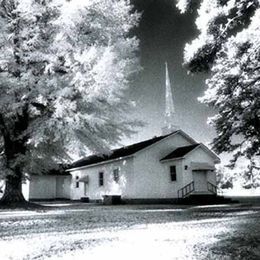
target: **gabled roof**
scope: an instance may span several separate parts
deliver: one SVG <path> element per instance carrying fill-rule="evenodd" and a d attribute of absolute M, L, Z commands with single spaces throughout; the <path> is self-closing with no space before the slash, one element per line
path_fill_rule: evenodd
<path fill-rule="evenodd" d="M 92 155 L 79 160 L 71 164 L 69 168 L 70 169 L 78 168 L 95 164 L 112 160 L 119 159 L 130 156 L 141 150 L 142 150 L 155 143 L 173 134 L 179 132 L 177 131 L 176 131 L 169 134 L 157 137 L 137 143 L 127 146 L 112 150 L 110 154 L 108 154 Z"/>
<path fill-rule="evenodd" d="M 185 146 L 180 147 L 176 149 L 172 152 L 160 160 L 160 161 L 167 160 L 175 159 L 184 157 L 185 155 L 200 145 L 200 144 L 196 143 L 198 144 L 196 144 Z"/>
<path fill-rule="evenodd" d="M 196 143 L 191 145 L 180 147 L 176 149 L 172 152 L 160 160 L 161 161 L 172 160 L 185 158 L 187 154 L 199 148 L 203 149 L 206 153 L 207 153 L 213 158 L 215 163 L 219 163 L 220 161 L 219 157 L 212 151 L 202 143 Z"/>

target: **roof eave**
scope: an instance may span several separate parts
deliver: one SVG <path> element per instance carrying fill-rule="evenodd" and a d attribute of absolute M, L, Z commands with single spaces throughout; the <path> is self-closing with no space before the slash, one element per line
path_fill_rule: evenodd
<path fill-rule="evenodd" d="M 160 162 L 165 163 L 171 161 L 173 161 L 185 159 L 185 157 L 178 157 L 178 158 L 164 159 L 160 160 Z"/>
<path fill-rule="evenodd" d="M 215 165 L 216 164 L 221 163 L 221 162 L 220 158 L 218 158 L 214 160 Z"/>
<path fill-rule="evenodd" d="M 127 159 L 134 156 L 134 154 L 126 156 L 113 159 L 100 162 L 92 164 L 80 166 L 80 167 L 71 168 L 66 170 L 66 172 L 69 172 L 76 171 L 84 169 L 93 167 L 98 166 L 104 164 L 110 163 L 115 161 L 119 161 L 122 160 Z"/>
<path fill-rule="evenodd" d="M 181 134 L 193 144 L 194 144 L 198 143 L 191 137 L 182 130 L 180 128 L 177 132 Z"/>
<path fill-rule="evenodd" d="M 210 154 L 212 155 L 213 158 L 214 156 L 214 162 L 216 163 L 220 163 L 221 161 L 219 157 L 218 157 L 216 153 L 211 150 L 205 145 L 202 143 L 199 145 Z"/>

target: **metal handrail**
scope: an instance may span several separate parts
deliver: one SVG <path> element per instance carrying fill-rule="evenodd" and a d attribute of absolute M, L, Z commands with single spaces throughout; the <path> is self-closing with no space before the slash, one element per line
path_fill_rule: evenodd
<path fill-rule="evenodd" d="M 210 182 L 207 182 L 207 186 L 208 190 L 209 191 L 215 194 L 219 194 L 218 193 L 222 195 L 223 194 L 222 190 L 221 190 L 215 185 Z"/>
<path fill-rule="evenodd" d="M 178 190 L 178 198 L 183 198 L 185 197 L 189 194 L 194 191 L 194 181 L 192 181 L 192 182 L 186 185 L 182 188 Z"/>
<path fill-rule="evenodd" d="M 216 185 L 212 184 L 211 182 L 207 182 L 207 187 L 208 191 L 209 191 L 215 194 L 217 193 L 217 189 Z"/>

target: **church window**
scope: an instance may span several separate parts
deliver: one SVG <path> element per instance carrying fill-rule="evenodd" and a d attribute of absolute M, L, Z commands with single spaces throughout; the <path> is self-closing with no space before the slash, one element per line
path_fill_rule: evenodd
<path fill-rule="evenodd" d="M 79 188 L 79 176 L 76 176 L 75 188 Z"/>
<path fill-rule="evenodd" d="M 103 172 L 99 172 L 99 186 L 103 186 L 104 184 L 104 173 Z"/>
<path fill-rule="evenodd" d="M 119 168 L 117 168 L 113 170 L 113 176 L 114 182 L 118 183 L 119 181 Z"/>
<path fill-rule="evenodd" d="M 176 167 L 177 166 L 173 165 L 171 166 L 170 167 L 170 177 L 171 181 L 177 181 Z"/>

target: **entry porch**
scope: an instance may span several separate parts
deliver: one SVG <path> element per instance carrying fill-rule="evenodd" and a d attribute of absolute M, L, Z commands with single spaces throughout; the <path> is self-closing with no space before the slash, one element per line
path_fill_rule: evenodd
<path fill-rule="evenodd" d="M 215 171 L 215 167 L 209 164 L 205 163 L 200 163 L 196 162 L 191 164 L 191 168 L 192 180 L 190 183 L 186 184 L 181 188 L 178 191 L 178 198 L 183 198 L 187 197 L 191 195 L 217 195 L 218 191 L 216 184 L 211 181 L 210 182 L 209 174 L 210 174 Z"/>

